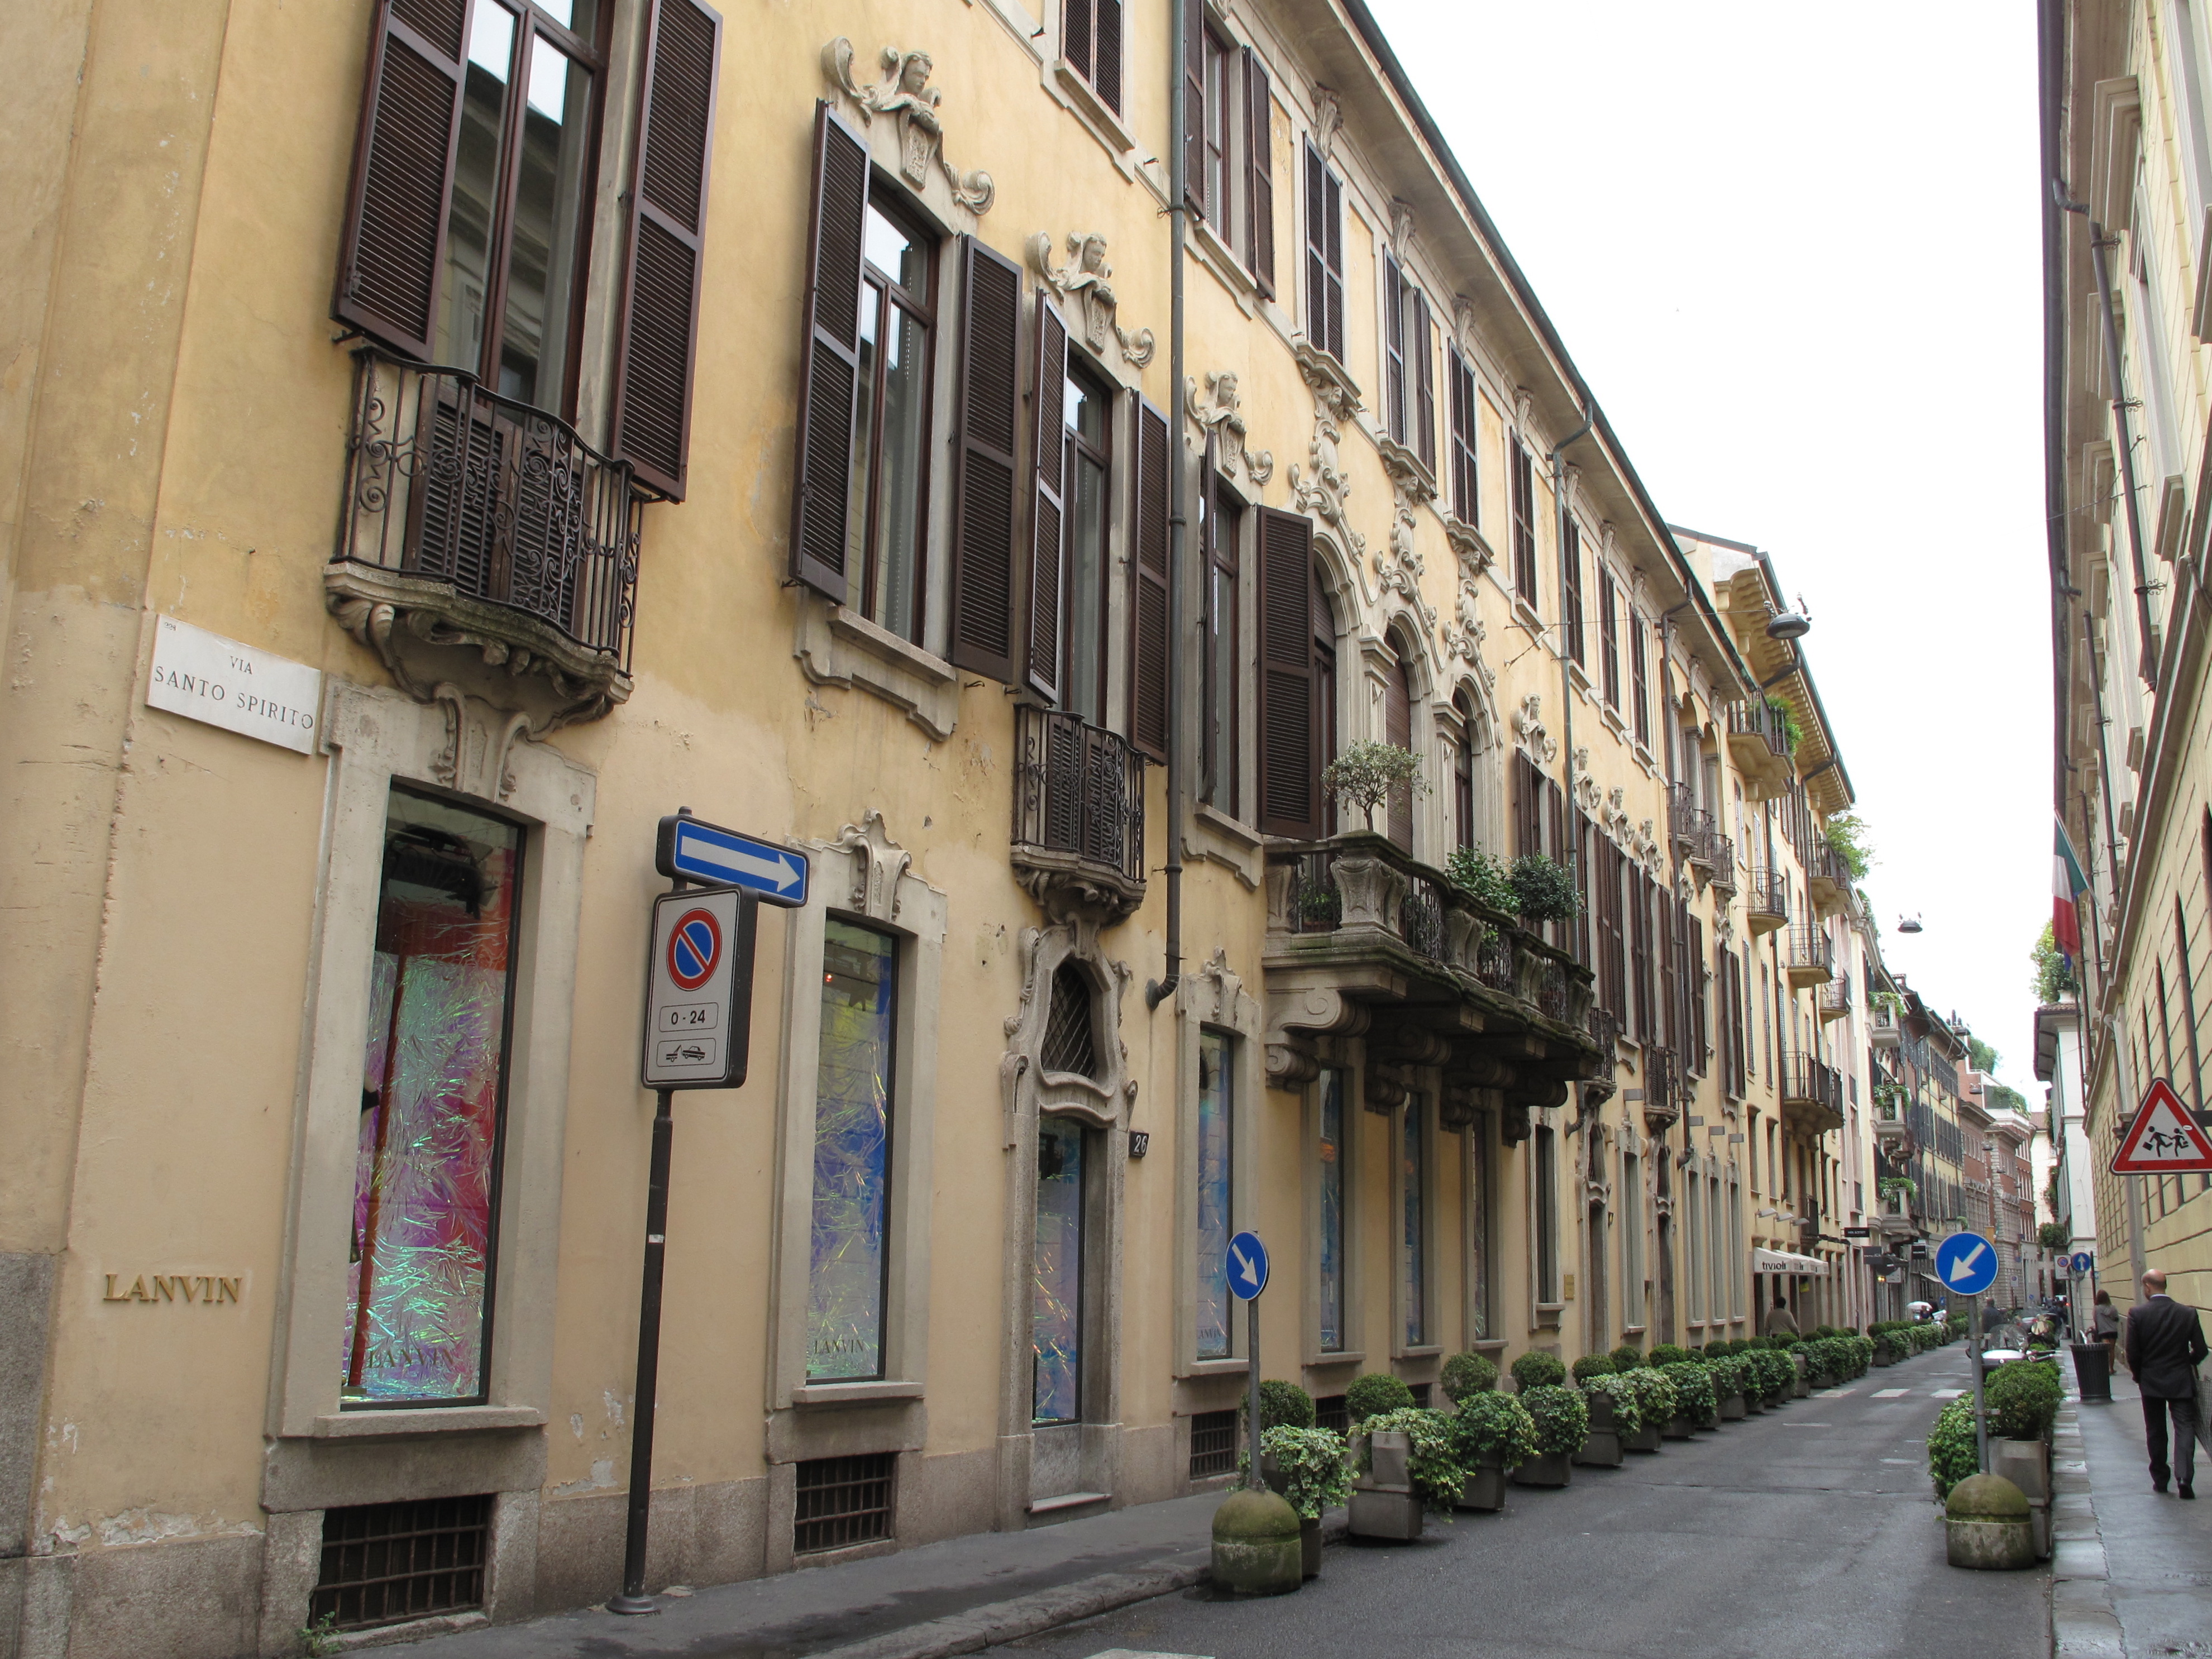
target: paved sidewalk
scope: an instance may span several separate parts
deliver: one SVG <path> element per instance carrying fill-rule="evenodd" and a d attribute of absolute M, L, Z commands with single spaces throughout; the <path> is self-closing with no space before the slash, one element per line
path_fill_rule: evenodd
<path fill-rule="evenodd" d="M 2064 1364 L 2069 1395 L 2056 1437 L 2054 1528 L 2058 1547 L 2053 1577 L 2054 1650 L 2058 1659 L 2155 1659 L 2212 1655 L 2212 1462 L 2198 1450 L 2199 1500 L 2192 1503 L 2151 1492 L 2137 1388 L 2124 1373 L 2112 1378 L 2112 1403 L 2078 1401 L 2069 1359 Z"/>
<path fill-rule="evenodd" d="M 622 1618 L 595 1608 L 432 1638 L 404 1647 L 410 1659 L 923 1659 L 965 1653 L 1194 1584 L 1209 1559 L 1212 1516 L 1224 1494 L 1213 1492 L 1022 1532 L 972 1534 L 866 1560 L 782 1574 L 661 1598 L 662 1613 Z"/>

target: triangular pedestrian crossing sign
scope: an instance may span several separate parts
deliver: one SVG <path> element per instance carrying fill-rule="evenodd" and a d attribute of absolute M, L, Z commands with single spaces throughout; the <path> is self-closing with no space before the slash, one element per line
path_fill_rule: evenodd
<path fill-rule="evenodd" d="M 2134 1118 L 2121 1137 L 2112 1166 L 2112 1173 L 2163 1175 L 2193 1172 L 2212 1172 L 2212 1141 L 2197 1125 L 2166 1079 L 2154 1080 Z"/>

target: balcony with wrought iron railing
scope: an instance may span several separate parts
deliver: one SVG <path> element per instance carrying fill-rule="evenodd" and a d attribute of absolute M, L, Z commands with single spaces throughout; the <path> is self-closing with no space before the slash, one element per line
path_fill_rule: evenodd
<path fill-rule="evenodd" d="M 1822 1023 L 1829 1023 L 1846 1018 L 1853 1007 L 1852 982 L 1849 973 L 1841 973 L 1818 990 L 1815 1000 L 1816 1013 Z"/>
<path fill-rule="evenodd" d="M 1646 1133 L 1658 1135 L 1679 1121 L 1689 1094 L 1680 1057 L 1673 1048 L 1649 1042 L 1642 1049 L 1644 1079 L 1642 1109 Z"/>
<path fill-rule="evenodd" d="M 1841 913 L 1850 903 L 1854 882 L 1848 866 L 1838 850 L 1822 839 L 1812 846 L 1807 865 L 1807 892 L 1817 913 L 1824 918 Z"/>
<path fill-rule="evenodd" d="M 1773 933 L 1787 924 L 1790 914 L 1789 889 L 1786 873 L 1771 866 L 1755 866 L 1749 872 L 1743 894 L 1747 930 L 1754 939 Z"/>
<path fill-rule="evenodd" d="M 1834 948 L 1824 927 L 1816 923 L 1799 922 L 1790 926 L 1784 970 L 1793 989 L 1826 984 L 1834 974 Z"/>
<path fill-rule="evenodd" d="M 1900 1013 L 1895 1003 L 1878 995 L 1870 1010 L 1869 1040 L 1874 1048 L 1894 1052 L 1903 1044 L 1905 1036 Z"/>
<path fill-rule="evenodd" d="M 1731 895 L 1737 890 L 1739 881 L 1734 838 L 1716 830 L 1708 837 L 1708 851 L 1705 860 L 1710 870 L 1710 881 L 1714 887 Z"/>
<path fill-rule="evenodd" d="M 1012 857 L 1019 880 L 1051 914 L 1085 913 L 1105 926 L 1133 912 L 1144 896 L 1145 759 L 1121 736 L 1061 711 L 1023 706 L 1017 716 Z"/>
<path fill-rule="evenodd" d="M 1809 1054 L 1796 1054 L 1784 1056 L 1781 1096 L 1784 1123 L 1811 1133 L 1820 1133 L 1843 1127 L 1843 1079 L 1838 1069 Z"/>
<path fill-rule="evenodd" d="M 401 685 L 420 697 L 448 678 L 451 647 L 472 648 L 511 681 L 538 680 L 552 700 L 536 729 L 599 717 L 628 697 L 643 507 L 657 496 L 635 479 L 629 465 L 599 453 L 564 420 L 487 390 L 470 374 L 415 363 L 366 343 L 355 349 L 356 385 L 338 540 L 325 576 L 328 607 L 360 641 L 378 652 Z"/>
<path fill-rule="evenodd" d="M 1729 706 L 1727 719 L 1729 752 L 1740 775 L 1745 780 L 1748 797 L 1762 799 L 1773 797 L 1785 789 L 1795 769 L 1784 716 L 1760 697 Z"/>
<path fill-rule="evenodd" d="M 1263 961 L 1268 994 L 1269 1076 L 1286 1085 L 1316 1074 L 1319 1040 L 1333 1032 L 1366 1030 L 1370 1059 L 1387 1052 L 1390 1066 L 1437 1065 L 1455 1121 L 1468 1109 L 1512 1109 L 1564 1103 L 1569 1082 L 1593 1080 L 1609 1089 L 1613 1074 L 1612 1029 L 1593 1007 L 1590 973 L 1518 920 L 1486 908 L 1440 872 L 1417 861 L 1386 836 L 1360 830 L 1320 842 L 1272 843 L 1267 849 L 1268 933 Z"/>
<path fill-rule="evenodd" d="M 1690 785 L 1679 783 L 1669 786 L 1668 793 L 1669 831 L 1678 851 L 1693 858 L 1713 829 L 1713 815 L 1710 811 L 1697 805 Z"/>

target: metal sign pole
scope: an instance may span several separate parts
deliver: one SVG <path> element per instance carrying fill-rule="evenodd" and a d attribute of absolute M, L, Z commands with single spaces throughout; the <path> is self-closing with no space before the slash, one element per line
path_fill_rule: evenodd
<path fill-rule="evenodd" d="M 1265 1487 L 1261 1465 L 1261 1418 L 1259 1298 L 1255 1297 L 1247 1303 L 1248 1315 L 1249 1455 L 1249 1486 L 1256 1490 Z"/>
<path fill-rule="evenodd" d="M 653 1443 L 668 1190 L 672 1139 L 672 1090 L 660 1089 L 653 1125 L 639 1323 L 626 1546 L 622 1593 L 608 1601 L 609 1611 L 624 1614 L 651 1614 L 659 1610 L 645 1592 L 653 1446 Z"/>
<path fill-rule="evenodd" d="M 1984 1407 L 1983 1346 L 1983 1297 L 1978 1294 L 1972 1297 L 1971 1359 L 1973 1384 L 1973 1413 L 1975 1421 L 1978 1472 L 1987 1473 L 1989 1468 L 1988 1436 Z"/>

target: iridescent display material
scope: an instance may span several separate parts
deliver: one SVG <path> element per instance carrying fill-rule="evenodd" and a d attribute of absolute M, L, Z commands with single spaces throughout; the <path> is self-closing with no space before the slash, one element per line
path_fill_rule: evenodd
<path fill-rule="evenodd" d="M 1328 1068 L 1320 1074 L 1318 1140 L 1320 1224 L 1319 1254 L 1319 1346 L 1323 1352 L 1344 1350 L 1345 1248 L 1344 1073 Z"/>
<path fill-rule="evenodd" d="M 394 791 L 389 810 L 366 1044 L 341 1373 L 343 1403 L 351 1407 L 407 1402 L 465 1403 L 486 1398 L 484 1360 L 488 1343 L 516 908 L 521 871 L 521 832 L 514 825 L 455 805 Z"/>
<path fill-rule="evenodd" d="M 1490 1313 L 1492 1303 L 1491 1215 L 1489 1154 L 1490 1119 L 1487 1114 L 1479 1114 L 1464 1135 L 1469 1158 L 1467 1182 L 1468 1214 L 1468 1227 L 1472 1246 L 1468 1267 L 1470 1336 L 1474 1340 L 1490 1338 Z"/>
<path fill-rule="evenodd" d="M 1231 1353 L 1231 1309 L 1227 1281 L 1227 1245 L 1233 1229 L 1231 1135 L 1232 1087 L 1230 1062 L 1233 1039 L 1207 1030 L 1200 1035 L 1197 1134 L 1197 1354 L 1201 1358 L 1228 1357 Z"/>
<path fill-rule="evenodd" d="M 1425 1343 L 1425 1194 L 1428 1154 L 1424 1097 L 1417 1093 L 1411 1095 L 1402 1115 L 1401 1188 L 1402 1218 L 1401 1287 L 1406 1346 L 1419 1346 Z"/>
<path fill-rule="evenodd" d="M 896 948 L 892 936 L 831 919 L 825 937 L 817 1091 L 806 1374 L 814 1379 L 872 1379 L 884 1376 L 882 1347 L 886 1224 L 890 1171 L 891 1087 L 896 998 Z"/>
<path fill-rule="evenodd" d="M 1079 1419 L 1084 1236 L 1084 1132 L 1079 1125 L 1048 1118 L 1040 1120 L 1034 1250 L 1033 1330 L 1033 1420 L 1040 1424 L 1073 1422 Z"/>

